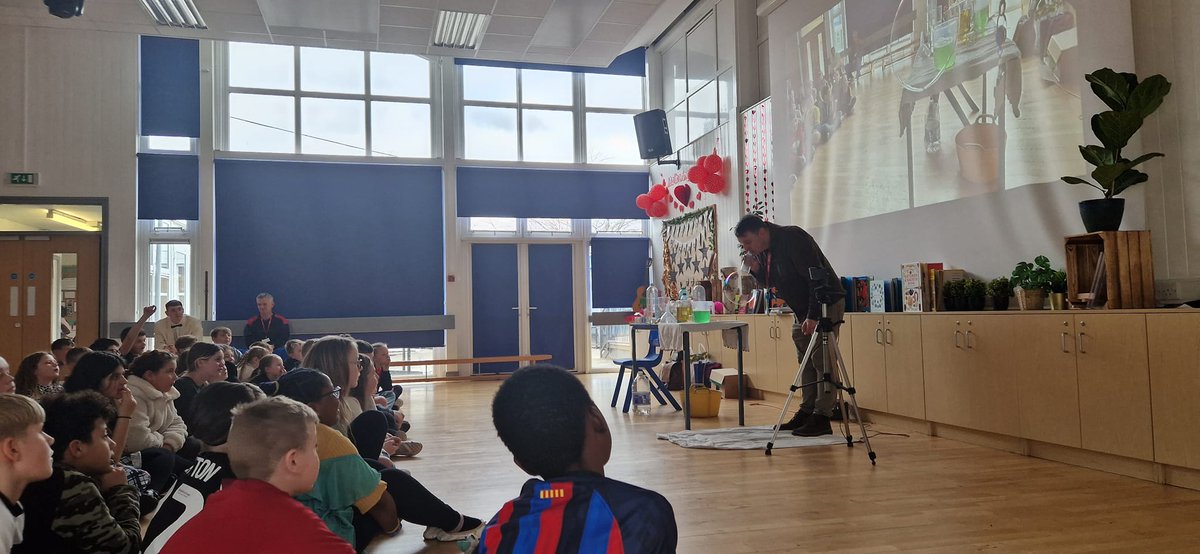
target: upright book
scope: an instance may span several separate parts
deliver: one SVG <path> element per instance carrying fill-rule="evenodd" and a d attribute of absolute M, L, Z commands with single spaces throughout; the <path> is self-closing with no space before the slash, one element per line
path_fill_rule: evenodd
<path fill-rule="evenodd" d="M 908 312 L 919 312 L 924 311 L 925 294 L 924 290 L 925 276 L 927 272 L 924 263 L 915 262 L 901 265 L 902 295 L 902 306 L 901 311 Z"/>

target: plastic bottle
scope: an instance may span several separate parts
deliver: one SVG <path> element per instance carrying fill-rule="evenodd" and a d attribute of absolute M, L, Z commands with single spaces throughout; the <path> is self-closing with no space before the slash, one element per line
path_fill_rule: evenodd
<path fill-rule="evenodd" d="M 651 284 L 645 290 L 646 309 L 644 315 L 650 323 L 657 323 L 662 314 L 662 307 L 660 303 L 659 291 L 655 285 Z"/>
<path fill-rule="evenodd" d="M 688 294 L 688 290 L 686 286 L 680 288 L 679 299 L 677 306 L 676 316 L 678 323 L 688 323 L 692 318 L 692 306 Z"/>
<path fill-rule="evenodd" d="M 636 375 L 633 381 L 631 394 L 634 414 L 638 416 L 647 416 L 651 415 L 652 406 L 650 398 L 651 396 L 651 382 L 643 369 L 635 369 Z"/>

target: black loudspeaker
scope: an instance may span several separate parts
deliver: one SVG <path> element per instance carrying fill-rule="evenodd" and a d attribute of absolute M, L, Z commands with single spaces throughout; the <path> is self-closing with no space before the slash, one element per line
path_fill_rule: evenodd
<path fill-rule="evenodd" d="M 661 109 L 654 109 L 635 115 L 634 122 L 636 135 L 641 158 L 645 160 L 656 159 L 673 153 L 665 111 Z"/>
<path fill-rule="evenodd" d="M 81 16 L 83 12 L 83 8 L 84 0 L 43 0 L 51 14 L 60 18 L 68 19 L 74 17 Z"/>

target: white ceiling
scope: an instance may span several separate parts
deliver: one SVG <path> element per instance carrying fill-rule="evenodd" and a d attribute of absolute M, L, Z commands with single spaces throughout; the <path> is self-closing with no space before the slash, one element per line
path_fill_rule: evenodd
<path fill-rule="evenodd" d="M 102 221 L 102 210 L 100 206 L 82 205 L 25 204 L 0 204 L 0 231 L 80 231 L 76 228 L 46 218 L 47 210 L 54 208 L 82 218 L 89 222 L 95 223 Z"/>
<path fill-rule="evenodd" d="M 362 0 L 295 0 L 296 9 L 309 10 L 303 21 L 326 21 L 322 28 L 269 27 L 256 0 L 193 0 L 210 29 L 189 30 L 157 26 L 137 0 L 86 0 L 83 17 L 66 20 L 55 18 L 38 0 L 0 0 L 0 24 L 87 29 L 139 34 L 326 47 L 512 61 L 606 67 L 618 55 L 633 48 L 650 44 L 690 2 L 684 0 L 370 0 L 379 2 L 376 32 L 338 32 L 339 23 L 334 17 L 320 18 L 322 4 L 349 6 Z M 448 49 L 430 46 L 432 29 L 439 9 L 491 14 L 490 19 L 478 51 Z M 270 5 L 287 4 L 281 0 L 264 0 Z"/>

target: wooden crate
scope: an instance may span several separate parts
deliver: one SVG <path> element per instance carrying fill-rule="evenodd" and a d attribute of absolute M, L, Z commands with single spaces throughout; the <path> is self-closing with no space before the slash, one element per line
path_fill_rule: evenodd
<path fill-rule="evenodd" d="M 1157 308 L 1154 287 L 1154 276 L 1151 247 L 1151 231 L 1106 231 L 1065 237 L 1066 267 L 1068 286 L 1067 300 L 1075 307 L 1086 307 L 1098 267 L 1103 266 L 1106 301 L 1102 307 L 1109 309 Z"/>

